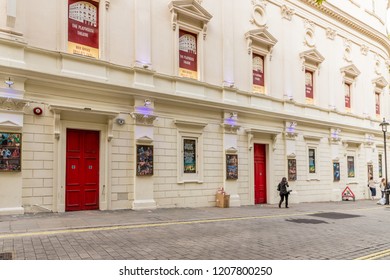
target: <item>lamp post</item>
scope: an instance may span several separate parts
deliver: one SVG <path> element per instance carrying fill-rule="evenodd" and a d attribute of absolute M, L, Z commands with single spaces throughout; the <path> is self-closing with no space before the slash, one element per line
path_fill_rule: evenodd
<path fill-rule="evenodd" d="M 385 170 L 385 194 L 386 200 L 385 204 L 388 205 L 389 205 L 389 191 L 388 186 L 387 167 L 387 159 L 386 142 L 386 138 L 387 128 L 389 124 L 385 119 L 384 117 L 383 120 L 379 125 L 381 126 L 383 132 L 384 140 L 384 152 Z"/>

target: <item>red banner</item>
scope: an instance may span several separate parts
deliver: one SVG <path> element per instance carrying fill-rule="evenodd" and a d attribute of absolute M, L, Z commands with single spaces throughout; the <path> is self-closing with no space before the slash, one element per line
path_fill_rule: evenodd
<path fill-rule="evenodd" d="M 307 71 L 306 69 L 305 74 L 305 78 L 306 94 L 306 98 L 308 99 L 313 100 L 314 95 L 313 86 L 313 72 Z"/>
<path fill-rule="evenodd" d="M 186 77 L 196 79 L 198 78 L 197 71 L 197 35 L 183 30 L 179 30 L 179 76 Z"/>
<path fill-rule="evenodd" d="M 345 98 L 345 105 L 346 109 L 350 109 L 351 107 L 350 92 L 350 85 L 348 84 L 344 84 Z"/>
<path fill-rule="evenodd" d="M 380 115 L 380 94 L 376 93 L 375 96 L 376 113 L 378 115 Z"/>
<path fill-rule="evenodd" d="M 68 0 L 68 53 L 77 54 L 98 58 L 99 56 L 99 2 L 88 0 L 83 1 L 73 0 Z"/>
<path fill-rule="evenodd" d="M 262 93 L 264 93 L 264 57 L 256 54 L 253 54 L 252 61 L 253 73 L 252 71 L 253 79 L 253 92 Z"/>

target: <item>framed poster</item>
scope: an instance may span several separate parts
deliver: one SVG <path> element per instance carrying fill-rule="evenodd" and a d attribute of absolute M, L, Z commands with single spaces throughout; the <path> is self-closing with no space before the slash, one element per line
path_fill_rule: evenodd
<path fill-rule="evenodd" d="M 183 139 L 183 149 L 184 153 L 183 157 L 184 165 L 184 173 L 195 173 L 197 172 L 196 159 L 196 140 L 194 139 Z"/>
<path fill-rule="evenodd" d="M 137 145 L 136 147 L 137 151 L 136 158 L 136 175 L 139 176 L 144 176 L 153 175 L 153 146 L 149 145 Z"/>
<path fill-rule="evenodd" d="M 0 171 L 12 172 L 17 171 L 15 172 L 21 171 L 21 133 L 4 132 L 0 132 Z"/>
<path fill-rule="evenodd" d="M 72 54 L 77 54 L 90 57 L 99 58 L 99 1 L 91 0 L 85 0 L 81 1 L 77 0 L 68 0 L 68 52 Z"/>
<path fill-rule="evenodd" d="M 238 155 L 234 154 L 227 154 L 226 157 L 226 179 L 238 179 Z"/>
<path fill-rule="evenodd" d="M 340 181 L 340 163 L 338 162 L 333 162 L 333 181 Z"/>
<path fill-rule="evenodd" d="M 288 159 L 288 180 L 291 181 L 295 181 L 297 180 L 296 167 L 296 159 Z"/>
<path fill-rule="evenodd" d="M 316 153 L 315 149 L 309 149 L 309 173 L 316 173 L 316 158 L 315 151 Z"/>
<path fill-rule="evenodd" d="M 348 178 L 354 178 L 355 176 L 355 172 L 354 157 L 352 156 L 347 156 L 347 164 Z"/>

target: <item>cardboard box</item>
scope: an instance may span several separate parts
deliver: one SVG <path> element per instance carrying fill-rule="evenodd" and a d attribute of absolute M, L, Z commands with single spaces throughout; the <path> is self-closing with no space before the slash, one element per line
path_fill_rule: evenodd
<path fill-rule="evenodd" d="M 229 208 L 230 195 L 228 195 L 224 193 L 217 193 L 216 196 L 216 206 L 222 208 Z"/>

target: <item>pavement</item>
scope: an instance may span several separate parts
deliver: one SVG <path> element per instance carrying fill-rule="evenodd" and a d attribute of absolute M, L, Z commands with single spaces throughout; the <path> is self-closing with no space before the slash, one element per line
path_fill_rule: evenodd
<path fill-rule="evenodd" d="M 193 208 L 165 208 L 150 210 L 119 210 L 97 211 L 84 211 L 57 213 L 41 213 L 18 215 L 8 215 L 0 216 L 0 237 L 7 234 L 11 234 L 27 232 L 35 232 L 90 228 L 148 224 L 174 222 L 222 219 L 237 218 L 283 214 L 292 214 L 307 213 L 311 211 L 318 212 L 340 211 L 353 209 L 366 208 L 371 206 L 380 207 L 389 207 L 377 205 L 376 201 L 368 200 L 359 200 L 357 201 L 323 202 L 291 204 L 289 209 L 283 208 L 279 209 L 277 205 L 261 204 L 250 206 L 246 206 L 226 208 L 211 207 Z"/>
<path fill-rule="evenodd" d="M 46 213 L 0 216 L 0 259 L 35 260 L 108 260 L 119 259 L 124 260 L 161 259 L 170 260 L 175 259 L 190 260 L 219 259 L 269 259 L 353 259 L 380 253 L 382 259 L 388 258 L 390 253 L 388 233 L 390 229 L 387 219 L 390 207 L 379 205 L 373 200 L 361 200 L 357 201 L 323 202 L 291 204 L 288 209 L 266 204 L 226 208 L 211 207 L 193 208 L 170 208 L 147 210 L 85 211 L 58 213 Z M 279 234 L 290 236 L 281 240 Z M 376 238 L 371 238 L 374 231 Z"/>

